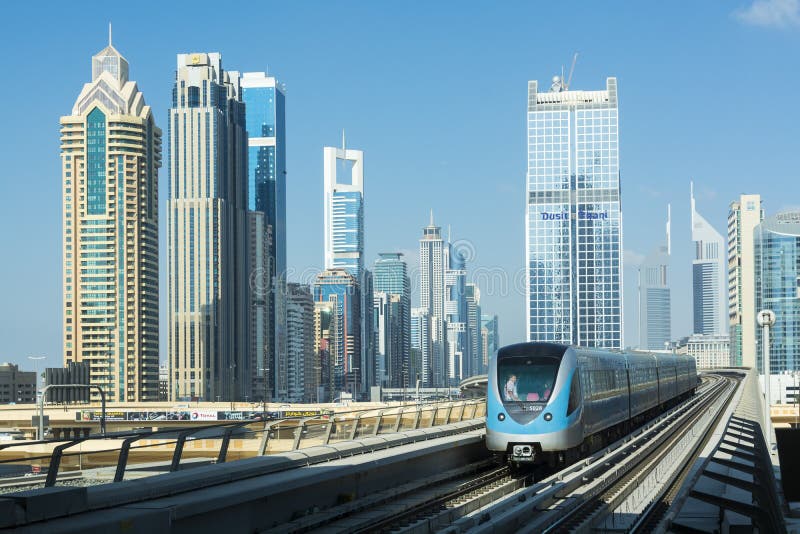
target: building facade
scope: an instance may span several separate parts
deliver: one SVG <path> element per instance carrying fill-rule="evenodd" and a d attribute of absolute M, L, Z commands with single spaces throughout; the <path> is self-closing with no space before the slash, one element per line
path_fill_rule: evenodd
<path fill-rule="evenodd" d="M 247 151 L 248 167 L 247 181 L 249 230 L 253 244 L 250 250 L 251 353 L 254 395 L 259 398 L 259 391 L 266 391 L 269 399 L 288 400 L 288 362 L 286 252 L 286 148 L 285 87 L 277 79 L 262 72 L 244 72 L 239 80 L 242 98 L 245 105 L 248 145 Z"/>
<path fill-rule="evenodd" d="M 306 382 L 313 382 L 314 363 L 314 303 L 309 286 L 289 282 L 287 286 L 287 298 L 286 307 L 287 329 L 288 371 L 287 375 L 288 387 L 287 401 L 292 402 L 313 402 L 313 387 L 308 388 Z"/>
<path fill-rule="evenodd" d="M 483 362 L 483 369 L 480 373 L 485 373 L 490 359 L 495 355 L 500 346 L 499 335 L 499 321 L 497 315 L 481 315 L 483 351 L 482 350 Z"/>
<path fill-rule="evenodd" d="M 225 71 L 219 53 L 178 54 L 176 76 L 169 113 L 169 189 L 168 212 L 169 290 L 168 302 L 169 318 L 168 355 L 173 399 L 230 400 L 253 398 L 250 344 L 247 209 L 247 134 L 238 73 Z"/>
<path fill-rule="evenodd" d="M 29 372 L 19 370 L 19 366 L 11 363 L 4 363 L 0 365 L 0 404 L 35 404 L 37 401 L 37 388 L 36 372 L 33 371 Z"/>
<path fill-rule="evenodd" d="M 604 91 L 569 91 L 557 78 L 549 92 L 539 92 L 537 80 L 528 83 L 527 133 L 526 253 L 527 279 L 526 289 L 528 340 L 563 343 L 590 347 L 621 349 L 624 337 L 623 327 L 622 266 L 623 244 L 620 190 L 617 80 L 609 77 Z"/>
<path fill-rule="evenodd" d="M 697 212 L 692 183 L 691 190 L 691 216 L 692 234 L 695 250 L 695 258 L 692 263 L 693 273 L 693 311 L 694 333 L 709 335 L 728 335 L 728 309 L 727 287 L 725 275 L 725 243 L 723 237 Z"/>
<path fill-rule="evenodd" d="M 480 299 L 480 291 L 477 285 L 472 283 L 467 283 L 465 296 L 467 312 L 467 330 L 469 345 L 469 366 L 465 378 L 485 373 L 483 366 L 483 349 Z"/>
<path fill-rule="evenodd" d="M 456 387 L 463 378 L 470 376 L 470 344 L 467 320 L 466 280 L 466 260 L 461 250 L 457 247 L 453 247 L 448 236 L 448 241 L 444 246 L 445 280 L 445 318 L 447 333 L 447 385 Z"/>
<path fill-rule="evenodd" d="M 315 303 L 327 302 L 332 304 L 332 310 L 335 329 L 328 328 L 330 342 L 333 346 L 328 348 L 330 355 L 329 368 L 331 387 L 330 394 L 335 396 L 342 392 L 351 393 L 354 398 L 365 391 L 362 375 L 364 371 L 362 364 L 361 335 L 361 296 L 360 287 L 355 278 L 344 268 L 325 269 L 317 275 L 313 290 Z"/>
<path fill-rule="evenodd" d="M 391 312 L 389 324 L 393 326 L 390 336 L 380 330 L 385 327 L 384 321 L 378 321 L 379 327 L 376 331 L 376 354 L 385 372 L 381 382 L 391 387 L 410 387 L 411 377 L 409 365 L 411 353 L 411 291 L 407 265 L 401 253 L 380 253 L 374 264 L 373 275 L 374 300 L 377 306 L 379 293 L 384 293 Z"/>
<path fill-rule="evenodd" d="M 339 325 L 337 321 L 337 298 L 325 301 L 314 301 L 313 320 L 314 336 L 313 340 L 314 346 L 313 375 L 312 380 L 306 380 L 306 387 L 311 389 L 312 402 L 332 402 L 335 389 L 335 363 L 338 359 L 337 346 L 338 348 Z"/>
<path fill-rule="evenodd" d="M 776 322 L 770 329 L 770 374 L 800 371 L 800 210 L 788 210 L 767 218 L 754 229 L 755 285 L 755 311 L 769 309 L 775 313 Z M 764 375 L 763 356 L 763 338 L 760 327 L 756 337 L 756 367 L 760 374 Z"/>
<path fill-rule="evenodd" d="M 659 246 L 648 255 L 638 267 L 639 314 L 639 348 L 646 350 L 665 350 L 669 345 L 672 339 L 671 332 L 671 293 L 669 284 L 668 273 L 671 251 L 670 227 L 671 223 L 671 211 L 668 205 L 668 210 L 666 230 L 666 242 Z"/>
<path fill-rule="evenodd" d="M 64 292 L 63 339 L 65 365 L 84 361 L 90 365 L 90 382 L 103 388 L 109 402 L 158 400 L 159 332 L 158 169 L 161 165 L 161 131 L 155 124 L 152 112 L 135 82 L 128 79 L 129 64 L 112 45 L 109 38 L 109 45 L 92 57 L 92 81 L 85 84 L 68 116 L 61 117 L 61 144 L 64 238 L 63 288 Z M 93 390 L 92 399 L 99 399 L 99 393 Z"/>
<path fill-rule="evenodd" d="M 423 367 L 423 363 L 429 354 L 428 349 L 429 329 L 430 323 L 427 310 L 419 307 L 411 308 L 410 329 L 410 343 L 411 345 L 409 363 L 409 375 L 410 387 L 416 387 L 418 380 L 422 385 L 424 378 Z"/>
<path fill-rule="evenodd" d="M 738 366 L 755 367 L 756 357 L 756 310 L 755 306 L 754 229 L 764 218 L 764 211 L 761 204 L 760 195 L 741 195 L 739 200 L 731 203 L 728 218 L 728 312 L 731 355 L 731 364 Z"/>
<path fill-rule="evenodd" d="M 448 260 L 445 243 L 441 235 L 441 228 L 435 225 L 431 214 L 430 224 L 423 228 L 423 235 L 420 241 L 420 316 L 425 318 L 425 326 L 419 329 L 422 333 L 421 346 L 421 378 L 423 387 L 442 387 L 447 385 L 449 373 L 448 367 L 447 324 L 445 313 L 445 298 L 446 294 L 445 275 Z"/>
<path fill-rule="evenodd" d="M 694 357 L 696 361 L 696 365 L 698 369 L 708 369 L 725 368 L 730 366 L 730 345 L 728 335 L 710 334 L 694 334 L 681 340 L 676 348 L 677 354 L 685 354 Z"/>

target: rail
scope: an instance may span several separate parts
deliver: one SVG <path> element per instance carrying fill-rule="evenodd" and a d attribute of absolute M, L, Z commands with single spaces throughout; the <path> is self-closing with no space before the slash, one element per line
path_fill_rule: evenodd
<path fill-rule="evenodd" d="M 468 399 L 434 404 L 418 404 L 387 408 L 342 412 L 328 416 L 269 420 L 262 418 L 204 425 L 190 428 L 163 428 L 155 430 L 137 430 L 93 435 L 72 439 L 40 440 L 0 444 L 0 465 L 17 464 L 38 465 L 46 474 L 45 487 L 55 486 L 59 472 L 84 470 L 98 467 L 115 467 L 112 482 L 122 481 L 131 467 L 151 463 L 154 457 L 170 456 L 168 464 L 158 467 L 174 471 L 181 469 L 189 458 L 203 458 L 213 463 L 225 463 L 234 449 L 238 458 L 266 455 L 373 436 L 441 425 L 478 418 L 485 416 L 485 399 Z M 23 450 L 27 453 L 4 458 L 10 452 Z M 77 445 L 81 451 L 72 452 Z M 82 450 L 87 444 L 90 450 Z"/>

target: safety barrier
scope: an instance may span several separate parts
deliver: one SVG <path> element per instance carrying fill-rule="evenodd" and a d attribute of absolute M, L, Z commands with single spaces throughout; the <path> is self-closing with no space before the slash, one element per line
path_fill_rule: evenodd
<path fill-rule="evenodd" d="M 136 466 L 162 470 L 177 471 L 190 460 L 204 459 L 211 463 L 223 463 L 231 460 L 290 451 L 367 437 L 441 425 L 485 417 L 485 399 L 470 399 L 456 401 L 337 413 L 327 416 L 273 420 L 256 419 L 211 424 L 189 428 L 163 428 L 155 430 L 140 430 L 85 436 L 72 439 L 17 442 L 0 444 L 0 464 L 28 464 L 46 472 L 45 487 L 54 486 L 60 473 L 103 467 L 115 467 L 112 482 L 119 482 Z M 25 454 L 9 455 L 9 451 L 24 450 Z M 159 464 L 156 460 L 169 457 L 169 462 Z"/>

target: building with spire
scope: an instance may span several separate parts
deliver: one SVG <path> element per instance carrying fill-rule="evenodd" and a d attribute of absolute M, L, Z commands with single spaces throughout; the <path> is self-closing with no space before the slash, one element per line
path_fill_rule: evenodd
<path fill-rule="evenodd" d="M 441 235 L 441 228 L 434 224 L 433 212 L 431 211 L 430 224 L 423 228 L 423 235 L 419 242 L 420 280 L 420 309 L 417 316 L 427 323 L 419 328 L 424 333 L 421 342 L 421 379 L 424 387 L 442 387 L 447 385 L 449 374 L 448 366 L 447 327 L 445 304 L 446 288 L 445 273 L 447 269 L 448 255 L 444 241 Z"/>
<path fill-rule="evenodd" d="M 527 340 L 616 349 L 623 348 L 623 243 L 620 183 L 617 78 L 609 77 L 604 90 L 584 91 L 568 89 L 558 77 L 548 92 L 539 91 L 537 80 L 528 82 L 527 126 L 526 259 L 527 276 L 526 290 Z"/>
<path fill-rule="evenodd" d="M 671 210 L 668 204 L 666 230 L 666 241 L 648 254 L 638 268 L 639 315 L 639 348 L 646 350 L 665 350 L 671 341 L 671 294 L 668 275 L 671 251 Z"/>
<path fill-rule="evenodd" d="M 693 271 L 693 321 L 695 334 L 727 336 L 728 332 L 728 298 L 725 274 L 726 254 L 725 241 L 721 234 L 714 229 L 711 224 L 697 212 L 692 181 L 690 194 L 692 238 L 695 250 L 695 257 L 692 263 Z"/>
<path fill-rule="evenodd" d="M 108 46 L 93 56 L 91 81 L 85 84 L 74 104 L 71 114 L 60 118 L 63 203 L 63 287 L 64 291 L 63 352 L 65 366 L 75 362 L 89 362 L 90 383 L 102 387 L 109 402 L 157 401 L 159 394 L 159 276 L 158 245 L 158 169 L 161 165 L 161 131 L 155 124 L 152 112 L 135 82 L 129 79 L 129 64 L 112 44 L 110 25 Z M 92 390 L 92 399 L 100 397 Z"/>
<path fill-rule="evenodd" d="M 177 54 L 177 68 L 169 113 L 170 127 L 168 223 L 169 279 L 168 307 L 169 315 L 168 358 L 173 400 L 192 399 L 233 401 L 253 397 L 253 366 L 249 344 L 251 334 L 248 261 L 248 238 L 247 139 L 245 111 L 237 72 L 224 70 L 220 53 Z"/>
<path fill-rule="evenodd" d="M 738 201 L 730 203 L 728 219 L 728 308 L 731 365 L 750 367 L 755 367 L 756 361 L 756 335 L 757 337 L 755 294 L 755 273 L 754 236 L 755 229 L 764 219 L 764 212 L 759 194 L 741 195 Z"/>

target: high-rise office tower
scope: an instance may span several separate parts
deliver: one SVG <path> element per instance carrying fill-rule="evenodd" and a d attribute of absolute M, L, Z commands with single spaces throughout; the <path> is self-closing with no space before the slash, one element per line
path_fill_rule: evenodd
<path fill-rule="evenodd" d="M 770 374 L 779 374 L 790 371 L 800 371 L 800 210 L 795 209 L 781 212 L 764 220 L 754 229 L 755 291 L 755 312 L 768 309 L 775 313 L 776 321 L 770 330 Z M 760 332 L 756 336 L 756 368 L 760 374 L 764 374 L 763 359 L 763 337 Z"/>
<path fill-rule="evenodd" d="M 325 269 L 344 268 L 360 283 L 364 268 L 364 219 L 363 215 L 364 191 L 363 151 L 344 148 L 324 147 L 324 179 Z"/>
<path fill-rule="evenodd" d="M 250 239 L 257 245 L 250 248 L 251 296 L 251 356 L 255 391 L 267 390 L 271 399 L 286 400 L 289 386 L 287 379 L 288 362 L 286 262 L 286 139 L 285 112 L 285 88 L 277 79 L 262 72 L 242 73 L 240 80 L 242 99 L 245 104 L 248 139 L 248 214 Z"/>
<path fill-rule="evenodd" d="M 447 362 L 448 376 L 447 385 L 456 386 L 464 378 L 470 375 L 469 369 L 470 355 L 469 334 L 467 328 L 466 273 L 466 261 L 462 252 L 458 247 L 453 247 L 448 236 L 448 242 L 444 246 L 445 282 L 445 316 L 447 332 L 447 342 L 448 358 Z"/>
<path fill-rule="evenodd" d="M 287 286 L 287 301 L 286 306 L 287 330 L 288 370 L 287 374 L 288 390 L 287 399 L 291 402 L 311 402 L 313 398 L 313 387 L 310 391 L 306 386 L 307 381 L 313 382 L 314 352 L 314 303 L 309 286 L 289 282 Z"/>
<path fill-rule="evenodd" d="M 409 387 L 416 387 L 418 381 L 424 385 L 423 363 L 429 356 L 427 341 L 429 338 L 429 320 L 426 309 L 416 307 L 411 309 L 410 328 L 410 346 L 411 344 L 409 363 Z"/>
<path fill-rule="evenodd" d="M 739 200 L 731 203 L 728 218 L 728 311 L 731 358 L 730 364 L 736 366 L 755 367 L 756 357 L 756 315 L 758 310 L 755 305 L 754 229 L 764 218 L 764 211 L 761 204 L 760 195 L 741 195 Z"/>
<path fill-rule="evenodd" d="M 539 92 L 537 80 L 528 83 L 527 132 L 528 159 L 527 176 L 526 243 L 528 340 L 574 344 L 588 347 L 621 348 L 623 341 L 622 254 L 622 216 L 620 200 L 617 81 L 608 77 L 605 90 L 595 91 L 568 90 L 558 78 L 548 92 Z"/>
<path fill-rule="evenodd" d="M 89 362 L 91 384 L 103 387 L 108 401 L 158 401 L 159 333 L 158 188 L 158 169 L 161 165 L 161 131 L 155 124 L 151 110 L 135 82 L 128 79 L 129 64 L 112 45 L 109 34 L 109 45 L 92 57 L 92 80 L 82 88 L 70 115 L 61 117 L 61 151 L 63 184 L 64 256 L 63 278 L 64 296 L 64 366 L 74 362 Z M 100 398 L 93 389 L 91 398 Z"/>
<path fill-rule="evenodd" d="M 249 347 L 250 324 L 249 319 L 247 201 L 247 140 L 244 105 L 241 100 L 238 73 L 223 70 L 219 53 L 192 53 L 177 55 L 177 69 L 170 110 L 168 232 L 169 270 L 169 326 L 168 351 L 173 399 L 235 400 L 252 397 L 252 368 Z"/>
<path fill-rule="evenodd" d="M 728 301 L 725 280 L 725 240 L 697 211 L 692 182 L 690 195 L 691 207 L 692 239 L 695 246 L 695 258 L 693 262 L 693 308 L 694 334 L 710 334 L 728 335 L 727 309 Z"/>
<path fill-rule="evenodd" d="M 639 315 L 639 348 L 650 350 L 665 350 L 671 340 L 671 295 L 668 277 L 668 273 L 671 251 L 671 239 L 670 235 L 671 217 L 670 205 L 668 207 L 666 229 L 666 242 L 648 254 L 638 268 Z"/>
<path fill-rule="evenodd" d="M 323 154 L 324 196 L 324 260 L 326 269 L 342 268 L 352 275 L 359 286 L 359 292 L 362 298 L 359 308 L 363 313 L 358 316 L 361 339 L 359 343 L 360 353 L 356 367 L 359 367 L 359 378 L 358 382 L 361 393 L 365 393 L 368 387 L 375 384 L 374 351 L 372 280 L 371 273 L 364 268 L 364 157 L 362 151 L 347 149 L 343 133 L 343 148 L 324 147 Z"/>
<path fill-rule="evenodd" d="M 361 347 L 361 305 L 362 299 L 359 285 L 356 280 L 345 268 L 334 268 L 325 270 L 318 274 L 313 289 L 315 303 L 328 302 L 333 303 L 336 327 L 331 336 L 331 342 L 334 346 L 329 349 L 332 357 L 329 365 L 332 378 L 331 394 L 343 391 L 351 392 L 355 397 L 364 390 L 362 377 L 364 372 L 361 363 L 362 352 Z"/>
<path fill-rule="evenodd" d="M 497 315 L 481 315 L 483 342 L 483 368 L 481 373 L 485 373 L 488 366 L 489 360 L 493 357 L 500 346 L 499 337 L 499 324 Z"/>
<path fill-rule="evenodd" d="M 409 374 L 409 361 L 411 353 L 411 306 L 410 281 L 406 262 L 402 258 L 402 253 L 380 253 L 374 264 L 373 275 L 373 284 L 375 295 L 375 302 L 378 303 L 378 293 L 386 294 L 388 303 L 397 302 L 389 307 L 390 311 L 396 311 L 397 315 L 391 315 L 390 319 L 394 329 L 391 333 L 392 337 L 388 337 L 379 330 L 376 335 L 377 341 L 376 354 L 380 354 L 385 363 L 384 367 L 387 372 L 386 380 L 390 387 L 410 387 L 412 375 Z M 387 352 L 387 348 L 392 349 Z"/>
<path fill-rule="evenodd" d="M 481 318 L 480 295 L 480 291 L 477 285 L 469 282 L 466 286 L 466 291 L 465 296 L 467 308 L 467 330 L 469 345 L 469 366 L 465 378 L 483 373 L 482 366 L 482 351 L 483 347 L 482 338 Z"/>
<path fill-rule="evenodd" d="M 420 307 L 424 312 L 426 323 L 421 344 L 421 354 L 422 384 L 427 387 L 441 387 L 447 385 L 448 378 L 447 359 L 447 330 L 444 305 L 445 301 L 445 272 L 447 268 L 447 259 L 444 242 L 441 236 L 441 227 L 435 226 L 431 212 L 430 224 L 423 229 L 423 235 L 420 241 Z"/>

